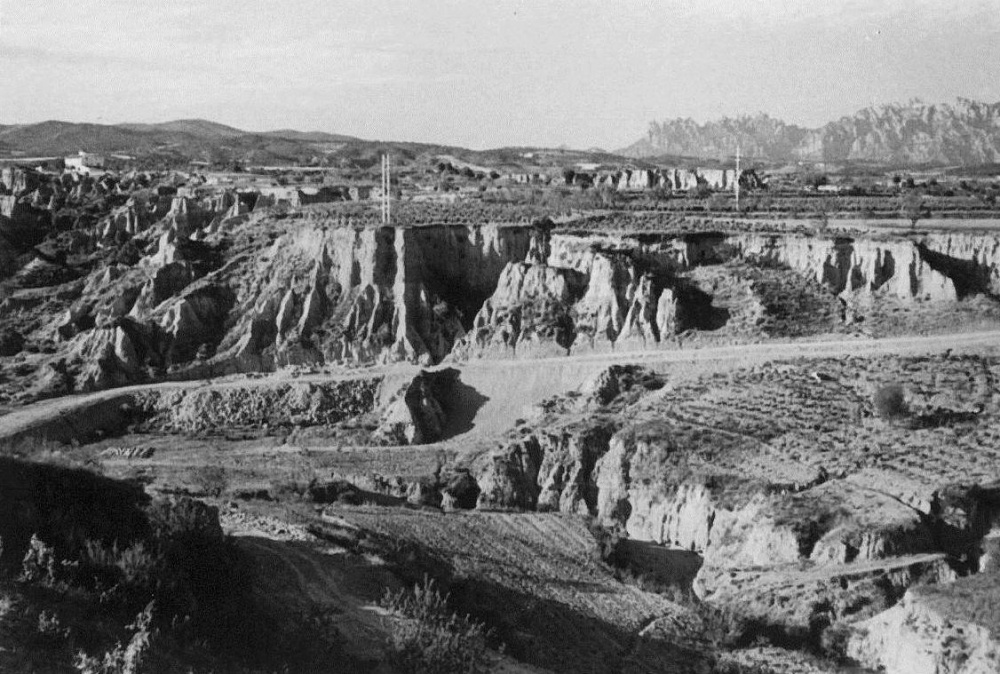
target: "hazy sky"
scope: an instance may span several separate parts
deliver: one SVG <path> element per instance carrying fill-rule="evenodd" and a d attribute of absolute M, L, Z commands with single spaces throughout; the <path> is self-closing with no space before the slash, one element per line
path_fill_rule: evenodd
<path fill-rule="evenodd" d="M 23 123 L 53 119 L 107 123 L 201 117 L 252 130 L 288 128 L 346 133 L 367 138 L 442 142 L 479 148 L 506 145 L 623 146 L 644 135 L 649 121 L 681 116 L 699 121 L 762 111 L 792 122 L 813 127 L 871 104 L 922 98 L 930 102 L 952 101 L 957 96 L 1000 102 L 1000 0 L 801 1 L 771 0 L 600 1 L 400 0 L 396 2 L 325 0 L 0 0 L 0 123 Z"/>

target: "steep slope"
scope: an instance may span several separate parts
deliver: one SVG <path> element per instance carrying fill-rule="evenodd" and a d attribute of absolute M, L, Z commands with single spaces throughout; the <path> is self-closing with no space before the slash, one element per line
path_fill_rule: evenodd
<path fill-rule="evenodd" d="M 755 339 L 850 331 L 886 306 L 915 310 L 936 302 L 938 307 L 960 307 L 958 300 L 995 297 L 1000 292 L 1000 247 L 995 236 L 983 234 L 942 234 L 888 240 L 721 233 L 623 235 L 556 232 L 548 239 L 543 253 L 503 270 L 493 295 L 483 304 L 466 335 L 456 342 L 453 358 L 531 357 L 597 351 L 628 351 L 678 347 L 685 337 L 719 341 L 751 341 Z"/>
<path fill-rule="evenodd" d="M 998 369 L 992 358 L 939 356 L 931 358 L 880 358 L 778 363 L 715 376 L 663 377 L 634 366 L 613 366 L 576 395 L 547 401 L 538 417 L 521 426 L 492 452 L 473 458 L 472 471 L 479 479 L 478 508 L 548 510 L 589 514 L 631 540 L 700 554 L 702 563 L 692 587 L 703 601 L 743 614 L 780 641 L 817 644 L 829 625 L 867 620 L 898 602 L 909 587 L 948 582 L 958 575 L 981 571 L 987 586 L 995 576 L 986 543 L 999 514 L 996 465 L 997 401 L 992 385 Z M 886 423 L 872 405 L 873 392 L 894 381 L 907 388 L 907 422 Z M 978 603 L 968 621 L 996 623 L 987 604 Z M 879 644 L 868 644 L 866 660 L 878 659 Z M 952 599 L 950 612 L 964 603 Z"/>
<path fill-rule="evenodd" d="M 827 334 L 896 334 L 911 327 L 940 329 L 926 321 L 928 315 L 942 325 L 994 326 L 1000 313 L 994 298 L 1000 295 L 1000 244 L 993 235 L 954 233 L 885 239 L 743 234 L 716 232 L 627 235 L 552 230 L 552 223 L 400 227 L 356 226 L 345 220 L 307 211 L 287 217 L 258 208 L 249 214 L 233 193 L 206 198 L 135 196 L 97 225 L 93 243 L 127 240 L 134 258 L 109 257 L 86 273 L 27 286 L 3 300 L 12 337 L 13 372 L 37 374 L 25 394 L 40 397 L 159 379 L 274 370 L 283 366 L 345 365 L 408 362 L 430 365 L 449 360 L 541 357 L 678 348 L 688 344 L 726 344 Z M 35 273 L 63 273 L 59 264 L 35 260 L 16 276 L 22 282 Z"/>
<path fill-rule="evenodd" d="M 462 335 L 483 301 L 491 294 L 506 264 L 523 260 L 542 229 L 491 225 L 363 228 L 321 219 L 297 222 L 291 227 L 267 214 L 208 220 L 200 210 L 179 211 L 159 222 L 144 257 L 133 267 L 115 266 L 99 270 L 75 290 L 76 298 L 67 314 L 43 328 L 70 352 L 66 364 L 73 389 L 91 389 L 144 380 L 150 372 L 160 377 L 168 370 L 184 370 L 191 376 L 269 370 L 285 365 L 356 364 L 403 361 L 431 364 L 440 362 Z"/>
<path fill-rule="evenodd" d="M 991 574 L 961 579 L 950 585 L 913 588 L 898 605 L 858 625 L 849 636 L 848 654 L 866 667 L 894 674 L 932 673 L 937 674 L 983 674 L 1000 670 L 1000 651 L 995 610 L 999 597 L 995 576 Z"/>

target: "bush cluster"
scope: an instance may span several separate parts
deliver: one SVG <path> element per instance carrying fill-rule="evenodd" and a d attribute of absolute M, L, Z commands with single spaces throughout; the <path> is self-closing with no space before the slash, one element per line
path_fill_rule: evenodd
<path fill-rule="evenodd" d="M 22 557 L 16 582 L 47 608 L 39 612 L 33 641 L 42 649 L 41 639 L 58 636 L 60 648 L 70 647 L 75 654 L 73 663 L 78 671 L 97 674 L 136 673 L 148 655 L 156 657 L 162 643 L 172 649 L 181 643 L 228 644 L 235 630 L 242 629 L 252 608 L 248 562 L 222 532 L 215 509 L 188 497 L 175 500 L 156 500 L 141 507 L 142 525 L 128 532 L 132 535 L 110 541 L 80 527 L 81 521 L 63 520 L 61 527 L 49 518 L 37 517 L 33 520 L 59 545 L 50 545 L 36 533 L 24 545 L 15 537 L 9 539 L 18 546 L 8 548 L 8 557 L 19 553 Z"/>
<path fill-rule="evenodd" d="M 391 662 L 401 672 L 408 674 L 477 674 L 489 671 L 487 648 L 488 630 L 467 616 L 459 616 L 449 609 L 447 595 L 441 593 L 433 580 L 425 576 L 423 583 L 394 593 L 387 590 L 380 604 L 399 619 L 392 631 L 391 644 Z"/>
<path fill-rule="evenodd" d="M 887 384 L 877 389 L 874 395 L 873 402 L 876 414 L 882 419 L 891 422 L 901 421 L 909 416 L 909 409 L 906 400 L 905 388 L 898 384 Z"/>

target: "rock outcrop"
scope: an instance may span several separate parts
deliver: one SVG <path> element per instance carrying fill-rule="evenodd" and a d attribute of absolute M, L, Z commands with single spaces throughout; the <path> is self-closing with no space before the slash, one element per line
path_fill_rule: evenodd
<path fill-rule="evenodd" d="M 573 324 L 568 310 L 583 289 L 582 277 L 576 272 L 536 263 L 510 263 L 500 277 L 496 290 L 476 315 L 469 333 L 457 343 L 453 353 L 457 357 L 501 357 L 566 355 L 573 340 Z"/>
<path fill-rule="evenodd" d="M 790 364 L 773 366 L 763 378 L 749 373 L 710 384 L 706 381 L 667 388 L 660 376 L 610 369 L 574 395 L 545 403 L 539 418 L 524 426 L 476 464 L 480 509 L 558 510 L 592 515 L 597 522 L 635 542 L 698 554 L 700 565 L 691 587 L 702 600 L 741 614 L 790 641 L 815 641 L 830 625 L 863 621 L 893 606 L 910 589 L 940 583 L 942 593 L 959 574 L 992 568 L 995 549 L 990 532 L 1000 516 L 990 470 L 974 478 L 960 465 L 969 447 L 957 447 L 949 470 L 932 475 L 910 465 L 914 454 L 936 456 L 949 434 L 946 420 L 924 432 L 903 429 L 887 430 L 902 446 L 896 453 L 869 447 L 863 409 L 872 398 L 868 385 L 832 376 L 816 378 Z M 993 400 L 980 380 L 977 362 L 942 357 L 927 366 L 940 386 L 952 386 L 950 408 L 967 409 L 973 400 Z M 941 394 L 912 402 L 914 415 L 924 419 L 946 418 L 929 411 L 942 402 Z M 911 362 L 878 365 L 881 376 L 913 377 Z M 842 365 L 856 376 L 861 364 Z M 978 422 L 994 427 L 994 416 Z M 878 664 L 877 656 L 869 654 L 867 662 Z M 920 437 L 918 449 L 907 445 Z"/>
<path fill-rule="evenodd" d="M 22 333 L 26 340 L 55 340 L 77 389 L 142 381 L 150 377 L 215 375 L 298 366 L 375 364 L 405 361 L 431 366 L 447 359 L 556 357 L 571 354 L 675 348 L 694 336 L 700 342 L 735 343 L 770 338 L 848 332 L 881 307 L 940 305 L 1000 295 L 1000 244 L 994 235 L 957 233 L 886 240 L 698 232 L 632 235 L 551 230 L 553 226 L 447 225 L 404 228 L 356 227 L 346 220 L 311 214 L 287 222 L 273 214 L 240 215 L 185 234 L 204 213 L 243 202 L 234 196 L 206 204 L 190 196 L 159 195 L 156 208 L 171 202 L 162 219 L 127 242 L 135 251 L 134 261 L 118 255 L 58 296 L 64 305 L 62 318 L 39 320 L 36 334 Z M 49 273 L 63 273 L 58 263 L 38 262 Z M 136 213 L 150 208 L 135 200 Z M 23 297 L 4 300 L 21 307 Z"/>
<path fill-rule="evenodd" d="M 391 397 L 380 419 L 376 437 L 392 444 L 420 444 L 432 442 L 442 439 L 448 420 L 448 414 L 442 402 L 447 400 L 459 374 L 457 370 L 445 370 L 434 372 L 423 371 L 407 383 Z"/>
<path fill-rule="evenodd" d="M 993 579 L 961 579 L 952 586 L 939 588 L 933 592 L 923 589 L 908 592 L 899 604 L 854 627 L 847 643 L 847 655 L 864 666 L 891 674 L 983 674 L 1000 671 L 1000 642 L 997 638 L 995 616 L 975 616 L 976 607 L 991 607 L 987 610 L 991 615 L 997 596 Z M 952 595 L 950 601 L 935 601 L 935 596 Z"/>
<path fill-rule="evenodd" d="M 145 428 L 171 433 L 219 433 L 229 429 L 329 425 L 370 412 L 374 409 L 379 380 L 375 378 L 337 381 L 323 384 L 301 383 L 248 386 L 224 386 L 193 389 L 153 390 L 136 395 L 131 405 L 134 417 L 142 421 Z"/>
<path fill-rule="evenodd" d="M 956 281 L 947 268 L 930 262 L 933 251 L 925 242 L 856 240 L 848 239 L 814 239 L 799 237 L 770 237 L 738 236 L 732 242 L 746 255 L 776 262 L 813 277 L 836 294 L 880 294 L 906 300 L 952 301 L 959 298 Z M 927 242 L 933 244 L 950 244 L 950 240 Z"/>
<path fill-rule="evenodd" d="M 18 331 L 8 328 L 0 330 L 0 357 L 8 357 L 16 355 L 23 349 L 25 342 L 24 337 Z"/>
<path fill-rule="evenodd" d="M 407 229 L 310 228 L 277 238 L 266 256 L 263 273 L 240 279 L 237 302 L 241 314 L 218 348 L 219 360 L 240 362 L 257 360 L 264 367 L 303 363 L 353 363 L 407 361 L 429 364 L 441 361 L 464 332 L 463 320 L 468 320 L 494 288 L 506 263 L 525 259 L 533 232 L 527 228 L 477 227 L 431 227 Z"/>
<path fill-rule="evenodd" d="M 431 227 L 404 229 L 327 226 L 322 221 L 273 237 L 269 245 L 250 242 L 257 250 L 225 262 L 219 254 L 219 243 L 192 241 L 175 222 L 159 235 L 155 249 L 132 268 L 110 266 L 88 280 L 80 299 L 56 328 L 63 339 L 85 335 L 74 347 L 74 361 L 99 351 L 105 354 L 98 361 L 106 376 L 94 371 L 85 376 L 90 385 L 143 380 L 148 369 L 191 368 L 202 374 L 270 370 L 281 366 L 324 363 L 351 364 L 403 361 L 431 364 L 442 360 L 461 336 L 484 300 L 492 293 L 507 263 L 525 260 L 540 230 L 522 227 Z M 175 217 L 193 213 L 187 201 L 174 200 Z M 114 294 L 106 281 L 113 279 L 122 291 Z M 92 371 L 95 361 L 88 356 L 87 365 Z"/>

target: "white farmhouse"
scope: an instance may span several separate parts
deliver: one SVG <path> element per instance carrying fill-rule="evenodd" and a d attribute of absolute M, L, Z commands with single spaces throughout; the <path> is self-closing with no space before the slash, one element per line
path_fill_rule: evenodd
<path fill-rule="evenodd" d="M 67 170 L 75 170 L 81 173 L 89 174 L 95 170 L 102 170 L 105 166 L 105 158 L 101 155 L 94 154 L 81 151 L 77 155 L 64 157 L 64 164 Z"/>

